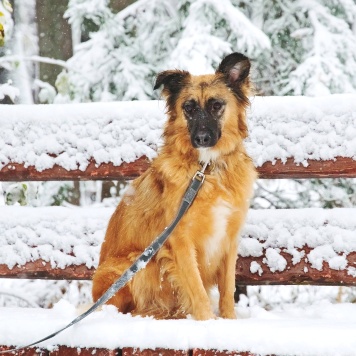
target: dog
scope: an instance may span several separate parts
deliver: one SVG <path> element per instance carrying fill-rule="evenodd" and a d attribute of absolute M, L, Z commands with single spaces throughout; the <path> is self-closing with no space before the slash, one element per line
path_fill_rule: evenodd
<path fill-rule="evenodd" d="M 193 76 L 188 71 L 176 70 L 164 71 L 158 74 L 154 89 L 164 86 L 162 93 L 166 100 L 168 120 L 165 125 L 163 135 L 164 143 L 149 169 L 132 183 L 112 216 L 101 248 L 99 265 L 93 277 L 93 300 L 97 300 L 109 287 L 136 259 L 144 250 L 174 219 L 185 191 L 195 173 L 208 161 L 210 165 L 203 186 L 189 209 L 157 255 L 122 289 L 107 302 L 116 306 L 120 312 L 163 319 L 185 318 L 190 315 L 197 320 L 216 318 L 209 299 L 209 291 L 217 285 L 219 292 L 219 317 L 234 319 L 235 266 L 237 257 L 238 237 L 248 209 L 256 174 L 252 161 L 245 151 L 243 141 L 248 135 L 245 110 L 248 105 L 251 86 L 249 77 L 250 60 L 241 53 L 232 53 L 224 58 L 214 74 Z"/>

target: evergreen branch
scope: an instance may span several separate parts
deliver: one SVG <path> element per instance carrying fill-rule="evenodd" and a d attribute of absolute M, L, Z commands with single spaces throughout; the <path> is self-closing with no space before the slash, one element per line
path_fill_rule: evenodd
<path fill-rule="evenodd" d="M 55 65 L 60 66 L 66 69 L 71 69 L 73 68 L 69 67 L 65 61 L 46 57 L 36 56 L 37 55 L 29 56 L 25 56 L 13 55 L 11 56 L 5 56 L 1 58 L 0 59 L 0 66 L 2 62 L 3 63 L 10 62 L 27 61 L 30 61 L 43 63 Z"/>

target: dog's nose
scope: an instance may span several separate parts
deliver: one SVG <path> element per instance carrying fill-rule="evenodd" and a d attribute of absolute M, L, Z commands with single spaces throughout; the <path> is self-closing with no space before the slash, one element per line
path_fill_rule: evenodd
<path fill-rule="evenodd" d="M 211 145 L 212 140 L 212 136 L 207 132 L 199 132 L 195 135 L 194 140 L 197 147 L 210 147 Z"/>

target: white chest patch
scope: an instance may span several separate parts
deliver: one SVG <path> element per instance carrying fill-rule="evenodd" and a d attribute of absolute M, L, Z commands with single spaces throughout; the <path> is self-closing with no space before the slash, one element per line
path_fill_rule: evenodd
<path fill-rule="evenodd" d="M 199 153 L 199 161 L 203 163 L 212 162 L 216 161 L 219 155 L 219 152 L 214 151 L 210 148 L 200 148 L 198 149 Z"/>
<path fill-rule="evenodd" d="M 232 208 L 230 204 L 223 200 L 219 200 L 216 205 L 212 208 L 213 226 L 213 232 L 211 236 L 207 239 L 205 248 L 206 258 L 208 263 L 216 254 L 220 254 L 222 251 L 222 242 L 226 236 L 226 232 L 228 219 L 232 212 Z"/>

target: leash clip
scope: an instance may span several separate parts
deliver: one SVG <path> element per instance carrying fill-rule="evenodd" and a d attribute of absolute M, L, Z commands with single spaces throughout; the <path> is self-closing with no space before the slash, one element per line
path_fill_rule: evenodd
<path fill-rule="evenodd" d="M 205 178 L 205 174 L 202 172 L 198 170 L 193 177 L 193 180 L 197 180 L 201 182 L 202 183 L 204 182 Z"/>
<path fill-rule="evenodd" d="M 197 171 L 193 177 L 193 180 L 197 180 L 201 182 L 202 183 L 203 183 L 205 179 L 205 175 L 204 173 L 206 169 L 209 164 L 209 162 L 205 162 L 203 166 L 202 165 L 202 169 Z"/>

